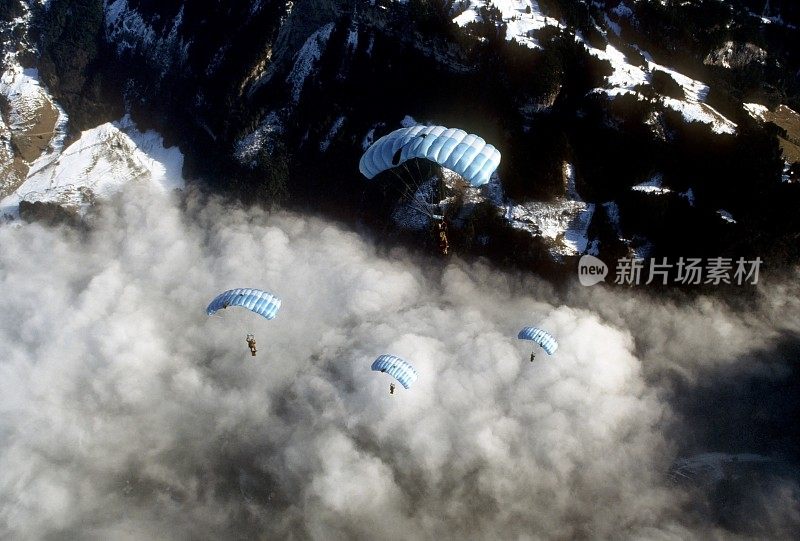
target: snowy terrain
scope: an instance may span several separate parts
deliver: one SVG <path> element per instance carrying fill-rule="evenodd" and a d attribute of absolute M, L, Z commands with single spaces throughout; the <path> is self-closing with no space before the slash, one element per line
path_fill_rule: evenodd
<path fill-rule="evenodd" d="M 63 142 L 66 136 L 67 117 L 63 110 L 55 103 L 47 91 L 40 83 L 37 69 L 23 69 L 20 65 L 15 63 L 10 66 L 0 77 L 0 92 L 6 100 L 8 105 L 8 129 L 13 133 L 24 134 L 29 137 L 42 137 L 52 146 L 51 153 L 59 151 L 63 146 Z M 31 132 L 39 127 L 43 109 L 50 109 L 57 117 L 54 128 L 46 132 Z"/>
<path fill-rule="evenodd" d="M 273 138 L 283 133 L 284 128 L 282 118 L 283 112 L 278 112 L 272 111 L 265 115 L 255 130 L 239 139 L 234 146 L 234 155 L 239 162 L 252 167 L 256 167 L 256 158 L 261 149 L 265 149 L 268 153 L 272 151 L 273 145 Z"/>
<path fill-rule="evenodd" d="M 291 91 L 292 99 L 294 103 L 298 102 L 306 80 L 311 73 L 326 47 L 331 34 L 334 28 L 334 23 L 328 23 L 311 35 L 306 41 L 301 49 L 298 53 L 294 64 L 291 71 L 286 80 L 291 87 Z"/>
<path fill-rule="evenodd" d="M 560 26 L 557 20 L 543 15 L 536 0 L 464 0 L 461 6 L 467 6 L 465 10 L 452 20 L 462 27 L 469 23 L 479 21 L 481 17 L 479 12 L 480 8 L 485 7 L 490 4 L 498 8 L 502 14 L 503 21 L 507 24 L 507 41 L 512 39 L 531 48 L 541 47 L 531 33 L 546 26 Z"/>
<path fill-rule="evenodd" d="M 731 213 L 723 209 L 718 209 L 717 213 L 724 221 L 728 223 L 734 224 L 737 222 L 736 221 L 731 214 Z"/>
<path fill-rule="evenodd" d="M 660 173 L 656 173 L 648 180 L 636 185 L 631 188 L 634 191 L 658 195 L 666 194 L 671 192 L 671 190 L 662 186 L 663 177 Z"/>
<path fill-rule="evenodd" d="M 184 7 L 182 6 L 170 25 L 165 26 L 170 30 L 164 35 L 158 35 L 152 27 L 145 21 L 137 10 L 129 7 L 127 0 L 105 0 L 105 22 L 106 38 L 108 42 L 116 44 L 118 54 L 131 50 L 147 51 L 147 55 L 159 64 L 162 77 L 173 64 L 181 64 L 185 62 L 190 43 L 186 43 L 178 36 L 178 32 L 183 22 Z"/>
<path fill-rule="evenodd" d="M 15 19 L 3 27 L 0 33 L 6 40 L 3 44 L 2 74 L 0 74 L 0 93 L 4 106 L 0 120 L 0 185 L 0 198 L 9 194 L 24 180 L 30 168 L 38 168 L 52 161 L 61 150 L 66 136 L 68 118 L 62 108 L 57 105 L 49 93 L 40 83 L 38 71 L 32 68 L 24 69 L 18 61 L 19 51 L 27 47 L 27 33 L 31 14 L 26 8 L 23 16 Z"/>
<path fill-rule="evenodd" d="M 341 129 L 344 124 L 346 119 L 344 116 L 339 116 L 334 122 L 331 126 L 328 132 L 319 145 L 320 152 L 326 152 L 331 143 Z"/>
<path fill-rule="evenodd" d="M 746 111 L 753 117 L 761 121 L 765 120 L 765 116 L 769 111 L 768 107 L 755 103 L 744 103 L 743 106 Z"/>
<path fill-rule="evenodd" d="M 630 63 L 623 53 L 608 43 L 604 49 L 594 48 L 578 35 L 578 40 L 584 45 L 589 53 L 599 58 L 610 62 L 614 71 L 606 80 L 606 87 L 595 90 L 611 97 L 626 93 L 635 95 L 641 99 L 646 99 L 634 88 L 638 85 L 646 85 L 651 82 L 654 71 L 659 70 L 667 73 L 683 88 L 687 99 L 681 100 L 665 96 L 660 97 L 664 106 L 679 112 L 687 122 L 695 121 L 709 124 L 715 133 L 735 133 L 736 125 L 704 102 L 710 88 L 703 83 L 655 62 L 647 52 L 640 51 L 645 60 L 645 66 L 638 66 Z M 461 26 L 480 20 L 479 9 L 489 4 L 496 6 L 502 13 L 503 20 L 507 26 L 506 40 L 513 39 L 532 48 L 536 48 L 540 46 L 533 36 L 534 32 L 546 26 L 561 26 L 558 20 L 545 16 L 535 0 L 465 0 L 466 9 L 453 20 Z M 611 13 L 618 17 L 630 17 L 630 10 L 621 2 Z M 605 22 L 613 32 L 619 33 L 619 25 L 606 15 Z"/>
<path fill-rule="evenodd" d="M 612 64 L 613 73 L 606 78 L 607 87 L 594 90 L 612 97 L 623 94 L 631 94 L 642 100 L 646 99 L 635 87 L 650 84 L 654 73 L 660 71 L 667 73 L 682 89 L 686 97 L 682 100 L 667 96 L 659 96 L 663 105 L 680 113 L 687 122 L 700 122 L 709 125 L 714 132 L 732 134 L 736 131 L 736 124 L 705 103 L 710 88 L 705 84 L 682 74 L 668 67 L 656 63 L 648 53 L 640 51 L 645 60 L 645 66 L 637 66 L 629 62 L 623 54 L 609 43 L 604 50 L 595 48 L 584 42 L 587 49 L 591 54 Z"/>
<path fill-rule="evenodd" d="M 508 204 L 505 215 L 512 227 L 530 232 L 532 234 L 546 238 L 554 243 L 551 253 L 556 257 L 581 254 L 586 252 L 588 245 L 587 231 L 595 210 L 595 204 L 584 202 L 576 191 L 574 169 L 570 163 L 564 163 L 564 174 L 566 185 L 566 197 L 559 198 L 553 202 L 533 201 L 522 204 Z"/>
<path fill-rule="evenodd" d="M 83 132 L 78 140 L 69 146 L 54 160 L 37 168 L 32 168 L 23 184 L 0 202 L 0 215 L 17 216 L 20 201 L 36 201 L 56 203 L 82 213 L 97 199 L 112 195 L 131 182 L 147 184 L 164 191 L 183 187 L 181 172 L 184 158 L 177 148 L 164 148 L 161 136 L 154 131 L 140 132 L 127 115 L 119 121 L 105 124 Z"/>

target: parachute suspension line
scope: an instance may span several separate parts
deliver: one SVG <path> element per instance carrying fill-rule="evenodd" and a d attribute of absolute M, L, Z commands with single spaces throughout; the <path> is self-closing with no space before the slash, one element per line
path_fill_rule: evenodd
<path fill-rule="evenodd" d="M 429 208 L 438 208 L 437 202 L 441 199 L 437 200 L 436 186 L 433 187 L 435 188 L 430 191 L 429 201 L 425 201 L 426 204 L 428 204 Z M 423 179 L 423 174 L 420 168 L 419 164 L 419 160 L 414 160 L 418 175 L 417 178 Z M 435 212 L 431 211 L 428 215 L 432 218 Z M 429 178 L 425 178 L 425 181 L 429 180 Z"/>
<path fill-rule="evenodd" d="M 429 210 L 428 215 L 431 219 L 435 219 L 436 214 L 437 215 L 440 208 L 440 203 L 442 199 L 440 189 L 441 187 L 437 177 L 434 181 L 428 196 L 425 202 L 426 205 Z M 419 164 L 419 160 L 416 160 L 416 165 L 418 173 L 418 178 L 422 178 L 424 176 Z M 431 180 L 431 167 L 427 167 L 427 177 L 424 178 L 427 181 Z"/>
<path fill-rule="evenodd" d="M 392 174 L 396 177 L 405 188 L 405 189 L 401 191 L 401 195 L 406 198 L 410 199 L 409 194 L 411 191 L 409 185 L 400 173 L 395 169 L 391 169 Z"/>
<path fill-rule="evenodd" d="M 441 171 L 438 171 L 436 179 L 437 197 L 437 202 L 441 207 L 441 215 L 444 216 L 445 210 L 441 203 L 444 199 L 444 188 L 443 177 L 439 175 L 441 175 Z"/>
<path fill-rule="evenodd" d="M 416 195 L 417 189 L 410 183 L 399 173 L 392 169 L 392 171 L 406 188 L 406 199 L 409 205 L 416 210 L 427 217 L 432 218 L 433 214 L 426 206 L 426 202 L 423 198 L 422 202 Z M 407 174 L 409 178 L 413 178 L 414 175 L 408 168 L 405 161 L 401 166 L 402 168 Z"/>
<path fill-rule="evenodd" d="M 413 208 L 419 212 L 427 215 L 428 213 L 425 209 L 421 208 L 417 203 L 414 193 L 410 186 L 402 176 L 396 170 L 392 169 L 391 171 L 401 183 L 405 186 L 405 190 L 401 194 L 408 204 Z"/>

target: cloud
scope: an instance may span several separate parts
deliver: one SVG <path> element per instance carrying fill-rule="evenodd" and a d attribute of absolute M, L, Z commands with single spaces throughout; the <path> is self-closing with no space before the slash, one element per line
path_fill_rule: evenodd
<path fill-rule="evenodd" d="M 498 271 L 486 262 L 465 263 L 455 258 L 434 266 L 401 249 L 383 249 L 335 224 L 286 212 L 266 213 L 191 194 L 179 203 L 134 188 L 103 207 L 88 233 L 29 225 L 0 227 L 0 532 L 12 538 L 206 539 L 232 537 L 360 539 L 637 537 L 683 539 L 746 526 L 721 523 L 714 511 L 686 513 L 687 506 L 703 497 L 670 482 L 666 472 L 680 452 L 730 443 L 697 434 L 709 417 L 689 415 L 675 386 L 692 395 L 713 377 L 731 377 L 729 389 L 740 390 L 741 377 L 784 382 L 794 370 L 775 344 L 800 334 L 796 282 L 781 283 L 759 297 L 750 311 L 735 310 L 709 297 L 674 303 L 601 287 L 558 291 L 535 278 Z M 207 318 L 204 307 L 217 292 L 237 286 L 266 288 L 284 300 L 278 318 L 268 322 L 241 310 Z M 394 353 L 414 363 L 421 376 L 412 389 L 388 395 L 388 376 L 369 371 L 370 362 L 381 353 Z M 542 325 L 560 339 L 557 356 L 528 362 L 529 345 L 515 339 L 520 326 Z M 783 510 L 767 527 L 780 534 L 796 523 L 797 494 L 788 487 L 763 496 Z M 251 358 L 243 337 L 255 332 L 260 353 Z"/>

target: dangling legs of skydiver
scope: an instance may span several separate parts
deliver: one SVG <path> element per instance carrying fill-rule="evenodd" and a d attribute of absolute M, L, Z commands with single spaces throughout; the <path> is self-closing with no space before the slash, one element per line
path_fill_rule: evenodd
<path fill-rule="evenodd" d="M 251 356 L 256 356 L 257 349 L 256 348 L 256 341 L 253 334 L 248 333 L 246 339 L 246 341 L 251 352 Z"/>
<path fill-rule="evenodd" d="M 395 386 L 394 382 L 390 383 L 390 389 L 389 387 L 390 393 L 390 394 L 394 394 Z"/>
<path fill-rule="evenodd" d="M 535 357 L 535 353 L 533 351 L 530 356 L 530 362 L 534 362 Z"/>

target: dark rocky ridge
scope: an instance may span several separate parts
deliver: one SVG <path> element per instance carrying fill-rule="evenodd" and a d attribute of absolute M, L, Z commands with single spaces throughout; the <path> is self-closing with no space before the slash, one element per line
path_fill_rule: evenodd
<path fill-rule="evenodd" d="M 74 131 L 120 116 L 126 104 L 140 125 L 155 127 L 186 154 L 185 173 L 218 190 L 230 192 L 250 202 L 277 202 L 385 230 L 392 201 L 361 178 L 356 169 L 364 134 L 377 125 L 376 136 L 393 128 L 404 115 L 479 132 L 504 150 L 500 172 L 505 192 L 516 200 L 547 199 L 563 194 L 562 161 L 574 162 L 579 193 L 591 203 L 618 202 L 625 236 L 647 235 L 656 245 L 655 255 L 746 255 L 760 252 L 779 264 L 800 260 L 796 239 L 800 228 L 794 209 L 800 201 L 798 186 L 779 182 L 782 165 L 776 136 L 741 110 L 743 100 L 798 107 L 798 53 L 787 44 L 797 37 L 798 12 L 791 2 L 771 2 L 771 8 L 786 24 L 759 24 L 759 2 L 738 1 L 724 5 L 714 1 L 664 6 L 657 2 L 636 2 L 631 18 L 612 14 L 619 2 L 539 1 L 543 11 L 568 26 L 565 32 L 547 26 L 536 34 L 544 49 L 534 51 L 507 41 L 492 21 L 464 32 L 448 22 L 447 2 L 414 0 L 407 3 L 323 0 L 299 0 L 289 12 L 284 1 L 209 3 L 128 1 L 128 9 L 151 27 L 159 46 L 118 49 L 119 43 L 108 40 L 102 2 L 53 0 L 47 10 L 36 13 L 42 77 L 69 113 Z M 710 84 L 708 102 L 740 126 L 736 136 L 713 134 L 706 125 L 687 122 L 655 100 L 644 102 L 625 97 L 609 100 L 590 92 L 612 71 L 608 63 L 590 56 L 574 37 L 575 32 L 597 47 L 608 40 L 635 62 L 637 45 L 655 55 L 657 61 Z M 491 233 L 488 246 L 462 238 L 458 250 L 528 267 L 540 267 L 546 244 L 510 229 L 484 212 L 470 238 Z M 277 146 L 260 153 L 255 168 L 234 158 L 235 142 L 254 130 L 269 113 L 279 113 L 284 128 Z M 335 24 L 317 65 L 304 82 L 299 101 L 293 104 L 286 79 L 305 41 L 328 23 Z M 694 188 L 698 207 L 689 207 L 684 199 L 643 197 L 628 190 L 654 171 L 663 171 L 665 185 L 676 191 Z M 766 51 L 763 61 L 734 61 L 730 68 L 703 62 L 731 40 Z M 604 213 L 597 212 L 592 227 L 603 239 L 601 249 L 612 255 L 622 249 L 614 234 L 603 234 Z M 324 153 L 318 146 L 339 117 L 347 119 Z M 680 98 L 668 74 L 655 91 Z M 725 208 L 738 218 L 736 224 L 721 224 L 715 210 Z M 611 13 L 621 27 L 620 38 L 610 31 L 604 17 Z M 350 52 L 346 44 L 348 32 L 357 31 L 358 45 Z M 647 122 L 654 114 L 661 120 L 658 134 Z"/>

